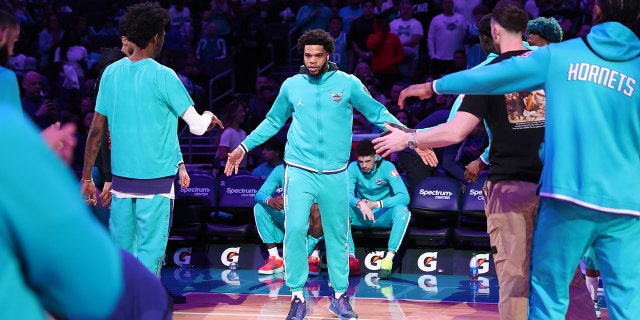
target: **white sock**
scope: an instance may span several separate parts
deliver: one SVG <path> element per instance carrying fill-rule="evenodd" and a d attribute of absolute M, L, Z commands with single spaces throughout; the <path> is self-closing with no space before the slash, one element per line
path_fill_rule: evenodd
<path fill-rule="evenodd" d="M 349 257 L 355 258 L 355 253 L 349 253 Z"/>
<path fill-rule="evenodd" d="M 395 253 L 391 251 L 388 251 L 386 254 L 385 258 L 389 258 L 389 259 L 393 260 L 393 259 L 395 255 Z"/>
<path fill-rule="evenodd" d="M 319 259 L 319 249 L 318 251 L 317 249 L 313 251 L 311 255 L 311 256 Z"/>
<path fill-rule="evenodd" d="M 339 299 L 344 293 L 345 292 L 339 292 L 341 293 L 337 292 L 334 292 L 334 295 L 335 299 Z"/>
<path fill-rule="evenodd" d="M 300 302 L 305 302 L 304 296 L 302 291 L 301 290 L 299 291 L 292 291 L 292 300 L 296 297 L 297 297 L 302 301 Z"/>
<path fill-rule="evenodd" d="M 279 254 L 278 249 L 277 247 L 272 247 L 274 248 L 269 248 L 268 250 L 269 256 L 273 256 L 277 258 L 280 258 Z"/>
<path fill-rule="evenodd" d="M 590 294 L 593 301 L 597 301 L 597 293 L 599 285 L 599 277 L 592 277 L 586 276 L 585 279 L 587 288 Z"/>

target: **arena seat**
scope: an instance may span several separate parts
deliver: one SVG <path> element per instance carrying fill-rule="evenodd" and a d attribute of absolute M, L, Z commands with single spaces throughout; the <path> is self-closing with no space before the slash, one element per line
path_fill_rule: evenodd
<path fill-rule="evenodd" d="M 452 232 L 458 218 L 459 200 L 462 192 L 460 183 L 455 179 L 448 177 L 433 176 L 425 178 L 417 185 L 413 192 L 412 202 L 410 208 L 412 215 L 412 220 L 408 232 L 407 242 L 411 245 L 419 247 L 425 246 L 434 247 L 449 247 L 451 243 Z"/>
<path fill-rule="evenodd" d="M 255 204 L 255 195 L 261 186 L 263 181 L 260 177 L 248 175 L 236 175 L 220 181 L 219 190 L 219 200 L 216 213 L 207 227 L 207 235 L 211 241 L 215 242 L 236 241 L 244 242 L 253 241 L 256 237 L 255 221 L 253 213 L 253 208 Z"/>
<path fill-rule="evenodd" d="M 175 182 L 175 200 L 174 204 L 172 225 L 170 229 L 170 240 L 203 240 L 207 224 L 210 220 L 211 214 L 215 210 L 217 202 L 217 181 L 212 175 L 205 171 L 201 170 L 189 171 L 191 181 L 189 187 L 185 188 L 181 188 L 177 179 Z"/>
<path fill-rule="evenodd" d="M 480 173 L 476 182 L 468 184 L 463 192 L 459 214 L 458 224 L 454 231 L 454 246 L 457 249 L 490 249 L 489 235 L 487 232 L 487 222 L 485 212 L 485 198 L 482 192 L 483 188 L 488 176 L 488 169 Z"/>

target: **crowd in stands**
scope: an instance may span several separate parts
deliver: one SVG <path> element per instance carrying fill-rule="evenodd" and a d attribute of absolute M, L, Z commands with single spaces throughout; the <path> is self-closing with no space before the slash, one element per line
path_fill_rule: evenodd
<path fill-rule="evenodd" d="M 238 134 L 249 134 L 265 116 L 286 75 L 279 75 L 269 71 L 257 75 L 257 67 L 267 65 L 269 46 L 274 49 L 276 64 L 286 63 L 290 49 L 275 30 L 283 30 L 295 40 L 305 30 L 319 28 L 327 30 L 336 41 L 336 49 L 330 60 L 336 62 L 341 69 L 358 77 L 373 96 L 409 127 L 420 126 L 421 122 L 436 123 L 440 113 L 450 110 L 455 96 L 440 95 L 424 100 L 409 100 L 403 111 L 396 105 L 399 91 L 414 83 L 420 83 L 475 66 L 487 56 L 479 47 L 477 22 L 494 7 L 496 0 L 334 0 L 330 1 L 312 0 L 214 0 L 210 1 L 164 0 L 159 3 L 169 10 L 172 22 L 166 28 L 164 48 L 158 60 L 176 71 L 200 111 L 211 108 L 207 92 L 209 79 L 225 70 L 232 69 L 235 75 L 235 100 L 212 107 L 219 113 L 239 105 L 244 107 L 243 115 L 229 120 Z M 80 135 L 88 131 L 95 102 L 95 85 L 101 48 L 121 46 L 118 22 L 127 6 L 140 1 L 124 0 L 119 1 L 19 0 L 3 0 L 0 5 L 12 11 L 20 20 L 21 34 L 8 66 L 19 76 L 23 109 L 42 129 L 57 121 L 77 123 Z M 561 26 L 564 40 L 585 35 L 590 29 L 593 0 L 520 0 L 532 18 L 553 16 Z M 481 132 L 456 156 L 448 157 L 462 162 L 442 166 L 450 175 L 460 178 L 459 170 L 484 143 Z M 378 129 L 359 115 L 354 114 L 353 133 L 378 133 Z M 79 169 L 84 138 L 80 137 L 75 167 Z M 260 153 L 245 165 L 250 170 L 261 162 Z M 231 150 L 237 145 L 225 138 L 226 149 Z M 220 165 L 221 156 L 210 160 L 214 168 Z M 401 171 L 406 170 L 395 157 L 394 161 Z"/>

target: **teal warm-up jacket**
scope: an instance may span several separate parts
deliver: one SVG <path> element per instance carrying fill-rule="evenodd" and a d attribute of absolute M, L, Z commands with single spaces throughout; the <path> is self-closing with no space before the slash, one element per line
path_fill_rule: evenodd
<path fill-rule="evenodd" d="M 574 39 L 540 48 L 527 56 L 511 58 L 500 63 L 458 73 L 444 77 L 433 84 L 434 90 L 439 93 L 498 94 L 524 90 L 544 89 L 546 93 L 546 117 L 545 142 L 541 152 L 543 168 L 540 184 L 540 196 L 571 202 L 581 206 L 609 213 L 635 215 L 640 216 L 640 182 L 640 97 L 639 89 L 640 73 L 640 40 L 633 31 L 617 22 L 608 22 L 594 26 L 589 34 L 583 39 Z"/>
<path fill-rule="evenodd" d="M 384 122 L 389 121 L 400 125 L 398 120 L 388 112 L 386 108 L 372 97 L 359 79 L 354 76 L 338 70 L 331 61 L 329 70 L 318 77 L 309 76 L 304 67 L 299 74 L 285 80 L 281 87 L 280 92 L 266 118 L 244 141 L 240 146 L 247 151 L 259 145 L 278 132 L 289 118 L 293 118 L 288 132 L 284 159 L 286 164 L 312 172 L 331 173 L 345 170 L 348 164 L 352 141 L 353 108 L 359 111 L 370 121 L 384 130 Z"/>

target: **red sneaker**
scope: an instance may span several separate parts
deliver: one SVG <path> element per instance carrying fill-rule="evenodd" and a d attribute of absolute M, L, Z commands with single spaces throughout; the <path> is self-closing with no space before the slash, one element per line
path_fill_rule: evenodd
<path fill-rule="evenodd" d="M 320 274 L 320 262 L 319 258 L 312 256 L 311 255 L 308 259 L 309 269 L 309 275 L 314 276 L 316 276 Z"/>
<path fill-rule="evenodd" d="M 265 261 L 265 265 L 262 266 L 258 271 L 259 274 L 270 274 L 279 273 L 283 272 L 284 268 L 283 264 L 283 260 L 281 257 L 269 256 L 269 258 Z"/>
<path fill-rule="evenodd" d="M 361 268 L 359 260 L 355 257 L 350 255 L 349 258 L 349 276 L 357 276 L 361 275 Z"/>

